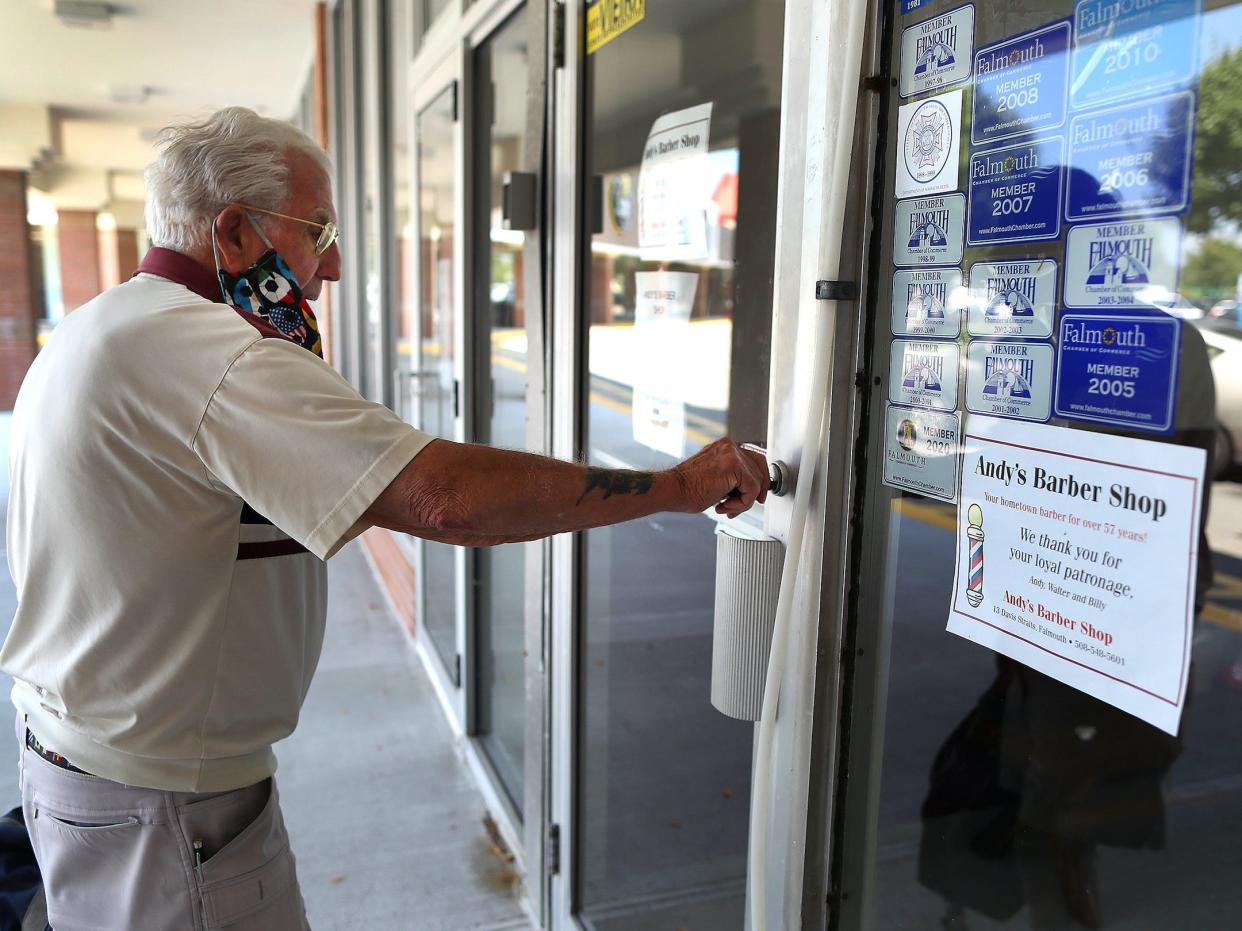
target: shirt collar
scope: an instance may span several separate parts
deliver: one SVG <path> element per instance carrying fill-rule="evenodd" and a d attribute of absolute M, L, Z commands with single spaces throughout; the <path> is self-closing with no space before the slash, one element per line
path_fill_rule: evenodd
<path fill-rule="evenodd" d="M 207 300 L 216 303 L 222 303 L 222 296 L 219 282 L 214 273 L 200 263 L 181 253 L 162 247 L 150 247 L 146 253 L 134 274 L 146 273 L 157 276 L 182 285 Z"/>

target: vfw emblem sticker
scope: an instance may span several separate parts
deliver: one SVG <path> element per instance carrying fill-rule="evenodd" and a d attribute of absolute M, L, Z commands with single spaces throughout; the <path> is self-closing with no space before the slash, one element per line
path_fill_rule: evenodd
<path fill-rule="evenodd" d="M 1050 416 L 1052 395 L 1054 351 L 1050 344 L 1038 342 L 974 340 L 970 343 L 967 352 L 967 408 L 971 412 L 1045 422 Z"/>
<path fill-rule="evenodd" d="M 933 180 L 943 168 L 948 156 L 950 141 L 949 137 L 954 127 L 947 110 L 943 104 L 933 100 L 922 105 L 916 113 L 907 132 L 905 143 L 907 171 L 914 179 L 923 183 Z"/>
<path fill-rule="evenodd" d="M 1052 258 L 1001 262 L 979 262 L 970 267 L 971 307 L 967 330 L 973 335 L 1047 338 L 1051 337 L 1055 311 L 1057 264 Z"/>
<path fill-rule="evenodd" d="M 951 411 L 957 407 L 958 368 L 959 360 L 958 345 L 954 342 L 902 340 L 898 339 L 892 342 L 890 364 L 890 401 L 905 405 Z"/>
<path fill-rule="evenodd" d="M 899 134 L 902 150 L 897 166 L 896 191 L 898 197 L 940 193 L 955 190 L 958 185 L 958 161 L 962 104 L 962 92 L 958 90 L 901 107 L 899 111 Z"/>
<path fill-rule="evenodd" d="M 1177 217 L 1072 227 L 1067 240 L 1066 260 L 1065 304 L 1076 307 L 1129 306 L 1149 304 L 1171 299 L 1177 287 L 1182 225 Z"/>

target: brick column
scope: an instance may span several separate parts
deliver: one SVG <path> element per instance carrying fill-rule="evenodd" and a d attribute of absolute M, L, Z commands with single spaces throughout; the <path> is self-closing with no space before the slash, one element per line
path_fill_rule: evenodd
<path fill-rule="evenodd" d="M 0 252 L 0 348 L 0 410 L 11 410 L 19 387 L 36 353 L 36 321 L 42 310 L 35 307 L 34 260 L 27 220 L 27 177 L 24 171 L 0 170 L 0 242 L 7 244 Z"/>
<path fill-rule="evenodd" d="M 101 256 L 95 211 L 59 210 L 58 235 L 62 293 L 66 314 L 97 296 L 103 289 L 100 274 Z"/>
<path fill-rule="evenodd" d="M 138 265 L 137 246 L 137 234 L 134 229 L 117 229 L 99 231 L 100 271 L 100 290 L 106 290 L 128 280 L 134 273 Z"/>
<path fill-rule="evenodd" d="M 133 229 L 117 229 L 116 233 L 117 241 L 117 261 L 118 279 L 122 283 L 128 280 L 134 275 L 139 261 L 137 231 Z"/>

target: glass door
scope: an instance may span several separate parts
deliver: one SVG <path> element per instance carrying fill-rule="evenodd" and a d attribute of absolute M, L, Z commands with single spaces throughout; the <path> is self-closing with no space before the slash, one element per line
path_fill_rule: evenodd
<path fill-rule="evenodd" d="M 419 226 L 419 370 L 415 382 L 419 428 L 435 436 L 456 440 L 460 398 L 457 351 L 460 316 L 457 279 L 457 86 L 456 80 L 441 90 L 416 116 L 416 168 Z M 420 582 L 424 628 L 453 687 L 461 684 L 458 612 L 458 548 L 426 541 L 422 542 L 422 573 Z"/>
<path fill-rule="evenodd" d="M 1242 829 L 1242 516 L 1237 467 L 1241 342 L 1236 313 L 1242 258 L 1237 95 L 1242 86 L 1242 5 L 1215 1 L 896 3 L 883 4 L 891 77 L 881 209 L 884 232 L 871 309 L 869 471 L 858 558 L 854 684 L 849 700 L 844 835 L 835 852 L 836 928 L 1217 928 L 1237 923 Z M 1141 485 L 1178 512 L 1154 522 L 1126 493 Z"/>
<path fill-rule="evenodd" d="M 585 118 L 587 222 L 584 256 L 582 409 L 585 454 L 592 466 L 663 470 L 721 435 L 760 441 L 766 434 L 784 9 L 782 0 L 689 0 L 673 4 L 647 4 L 644 17 L 619 34 L 611 26 L 612 4 L 588 5 Z M 715 712 L 709 701 L 716 523 L 706 515 L 661 515 L 584 534 L 581 546 L 576 858 L 576 910 L 586 927 L 612 930 L 653 927 L 742 928 L 753 726 Z"/>
<path fill-rule="evenodd" d="M 523 6 L 474 51 L 475 235 L 473 340 L 474 442 L 512 449 L 541 448 L 528 442 L 528 376 L 530 365 L 541 366 L 541 359 L 528 353 L 527 328 L 542 325 L 541 308 L 527 306 L 526 236 L 534 215 L 516 217 L 518 194 L 533 193 L 534 174 L 525 174 L 528 130 L 529 16 Z M 473 551 L 477 598 L 475 614 L 475 733 L 519 822 L 524 810 L 527 711 L 526 692 L 526 582 L 528 554 L 539 555 L 539 546 L 512 544 Z M 519 192 L 525 178 L 532 182 Z"/>

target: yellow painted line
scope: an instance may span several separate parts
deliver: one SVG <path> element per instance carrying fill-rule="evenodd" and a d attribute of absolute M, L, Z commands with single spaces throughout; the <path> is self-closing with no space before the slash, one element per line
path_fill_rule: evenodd
<path fill-rule="evenodd" d="M 900 513 L 941 529 L 956 532 L 957 526 L 954 506 L 950 505 L 940 506 L 907 498 L 898 498 L 893 503 L 893 508 Z"/>
<path fill-rule="evenodd" d="M 1205 606 L 1202 615 L 1204 619 L 1218 626 L 1242 633 L 1242 612 L 1212 602 L 1208 602 Z"/>

